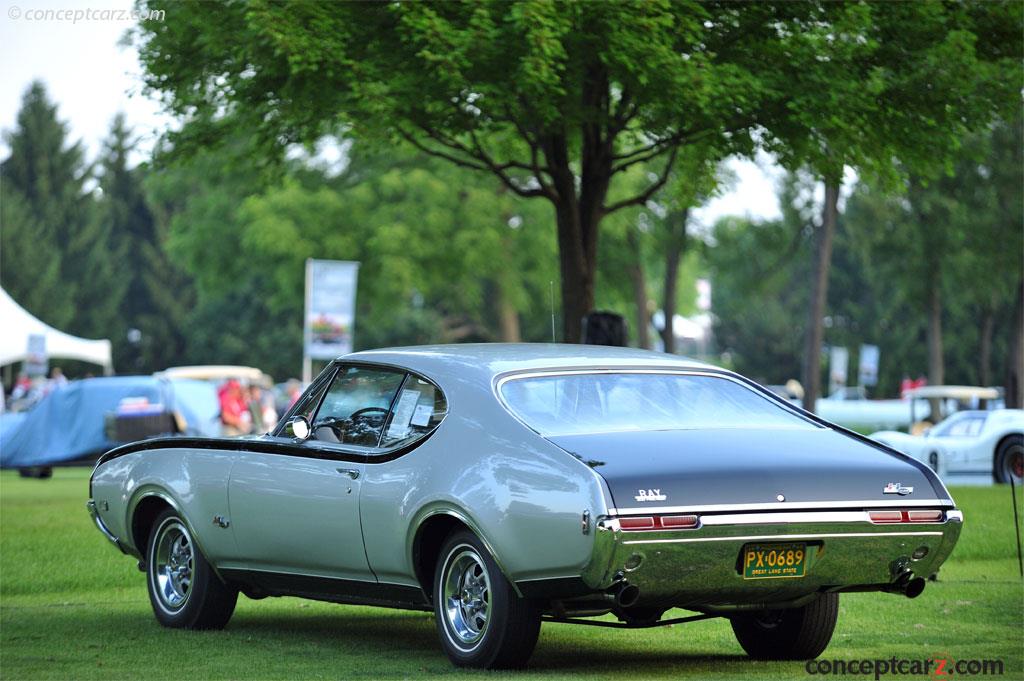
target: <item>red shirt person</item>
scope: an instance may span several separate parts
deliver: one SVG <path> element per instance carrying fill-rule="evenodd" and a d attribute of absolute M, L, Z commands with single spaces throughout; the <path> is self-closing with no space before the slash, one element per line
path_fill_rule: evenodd
<path fill-rule="evenodd" d="M 236 379 L 229 379 L 221 388 L 218 393 L 219 397 L 222 423 L 226 435 L 241 435 L 248 434 L 251 430 L 251 417 L 245 397 L 240 384 Z"/>

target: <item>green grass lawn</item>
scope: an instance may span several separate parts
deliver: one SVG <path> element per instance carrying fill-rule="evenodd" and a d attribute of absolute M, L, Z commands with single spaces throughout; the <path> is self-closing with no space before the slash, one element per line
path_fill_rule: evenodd
<path fill-rule="evenodd" d="M 186 632 L 160 628 L 151 614 L 144 579 L 132 560 L 115 551 L 92 525 L 85 510 L 88 471 L 58 468 L 50 481 L 24 480 L 8 472 L 0 473 L 0 679 L 248 679 L 476 677 L 494 675 L 455 670 L 440 651 L 431 615 L 279 598 L 254 601 L 241 597 L 234 618 L 222 632 Z M 1003 659 L 1006 679 L 1024 679 L 1024 594 L 1017 568 L 1009 488 L 952 489 L 967 518 L 961 541 L 939 578 L 916 601 L 888 594 L 843 594 L 838 628 L 824 659 L 945 657 L 956 659 Z M 618 630 L 545 623 L 530 669 L 513 675 L 534 678 L 680 679 L 695 678 L 809 679 L 801 662 L 756 663 L 745 658 L 726 620 L 709 621 L 645 630 Z"/>

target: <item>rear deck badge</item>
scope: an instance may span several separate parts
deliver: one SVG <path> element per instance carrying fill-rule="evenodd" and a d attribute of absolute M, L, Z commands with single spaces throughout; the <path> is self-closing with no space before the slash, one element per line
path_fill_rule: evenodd
<path fill-rule="evenodd" d="M 638 494 L 634 497 L 637 502 L 644 502 L 665 501 L 668 497 L 661 493 L 660 489 L 639 489 Z"/>
<path fill-rule="evenodd" d="M 913 493 L 913 487 L 904 486 L 899 482 L 888 482 L 883 491 L 884 494 L 897 494 L 904 496 Z"/>

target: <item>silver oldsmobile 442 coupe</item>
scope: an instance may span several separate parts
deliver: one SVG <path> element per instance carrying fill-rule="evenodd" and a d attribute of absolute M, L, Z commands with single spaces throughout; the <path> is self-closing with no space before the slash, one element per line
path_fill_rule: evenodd
<path fill-rule="evenodd" d="M 728 617 L 741 646 L 755 659 L 803 659 L 820 655 L 832 637 L 841 592 L 880 591 L 916 597 L 952 552 L 964 518 L 937 477 L 922 463 L 805 413 L 739 375 L 674 356 L 607 347 L 491 344 L 408 348 L 355 353 L 335 361 L 318 377 L 272 433 L 255 439 L 157 439 L 127 445 L 105 454 L 92 475 L 88 508 L 101 532 L 145 571 L 152 608 L 163 626 L 199 629 L 224 627 L 240 592 L 251 598 L 285 595 L 435 612 L 441 645 L 457 666 L 506 667 L 524 664 L 534 648 L 542 621 L 642 628 L 714 617 Z M 693 611 L 688 617 L 664 618 L 672 607 Z M 611 612 L 619 621 L 590 619 Z"/>

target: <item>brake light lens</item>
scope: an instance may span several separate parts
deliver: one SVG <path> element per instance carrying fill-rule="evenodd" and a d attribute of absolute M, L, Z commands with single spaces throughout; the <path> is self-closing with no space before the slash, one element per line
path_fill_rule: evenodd
<path fill-rule="evenodd" d="M 620 529 L 624 531 L 647 531 L 692 529 L 699 526 L 699 517 L 695 515 L 682 515 L 680 516 L 640 516 L 622 517 L 618 519 Z"/>
<path fill-rule="evenodd" d="M 926 522 L 941 522 L 943 518 L 943 511 L 939 510 L 886 510 L 884 511 L 869 511 L 869 517 L 872 523 L 877 524 L 911 523 Z"/>
<path fill-rule="evenodd" d="M 696 527 L 699 523 L 699 518 L 695 515 L 685 515 L 681 516 L 664 516 L 660 518 L 662 526 L 667 529 L 684 529 Z"/>
<path fill-rule="evenodd" d="M 869 515 L 870 521 L 877 524 L 900 523 L 904 521 L 903 515 L 903 511 L 870 511 Z"/>
<path fill-rule="evenodd" d="M 654 517 L 629 517 L 619 519 L 619 525 L 622 530 L 633 531 L 655 529 L 655 524 Z"/>
<path fill-rule="evenodd" d="M 940 510 L 914 510 L 908 512 L 908 518 L 909 522 L 940 522 L 943 517 L 943 512 Z"/>

